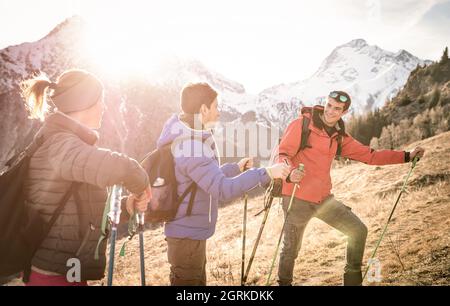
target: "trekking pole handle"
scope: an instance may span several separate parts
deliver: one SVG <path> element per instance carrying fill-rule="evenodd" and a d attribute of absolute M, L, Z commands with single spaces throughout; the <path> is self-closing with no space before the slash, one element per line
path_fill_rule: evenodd
<path fill-rule="evenodd" d="M 303 171 L 304 169 L 304 165 L 305 164 L 301 163 L 297 166 L 297 170 Z M 284 163 L 289 166 L 289 164 L 285 158 Z"/>
<path fill-rule="evenodd" d="M 144 225 L 144 218 L 145 220 L 144 215 L 145 217 L 144 213 L 139 213 L 135 216 L 137 216 L 137 223 L 140 225 Z"/>
<path fill-rule="evenodd" d="M 303 171 L 304 169 L 304 164 L 300 163 L 297 167 L 296 170 Z M 295 185 L 299 185 L 299 182 L 298 182 L 296 183 L 295 184 Z"/>
<path fill-rule="evenodd" d="M 120 222 L 121 208 L 121 192 L 122 190 L 121 186 L 114 185 L 112 189 L 111 194 L 110 211 L 108 215 L 110 219 L 113 224 L 119 224 Z"/>
<path fill-rule="evenodd" d="M 411 167 L 413 168 L 417 165 L 416 164 L 420 159 L 420 157 L 419 156 L 415 156 L 413 159 Z"/>

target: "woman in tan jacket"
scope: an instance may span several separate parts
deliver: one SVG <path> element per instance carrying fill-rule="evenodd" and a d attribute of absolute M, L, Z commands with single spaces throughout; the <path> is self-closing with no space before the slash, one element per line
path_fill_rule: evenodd
<path fill-rule="evenodd" d="M 103 278 L 106 264 L 106 240 L 99 245 L 99 259 L 95 260 L 94 255 L 101 232 L 100 228 L 107 195 L 106 187 L 121 183 L 135 198 L 126 209 L 130 212 L 135 208 L 140 212 L 145 211 L 151 194 L 147 174 L 136 161 L 122 154 L 105 149 L 97 148 L 95 144 L 98 138 L 95 130 L 100 127 L 104 109 L 104 101 L 103 85 L 94 75 L 82 70 L 71 70 L 63 73 L 55 84 L 42 75 L 23 83 L 23 93 L 32 118 L 39 118 L 45 122 L 38 135 L 43 143 L 31 158 L 28 175 L 25 184 L 25 191 L 27 195 L 27 204 L 38 212 L 48 222 L 56 208 L 70 188 L 74 185 L 74 191 L 63 210 L 33 258 L 31 272 L 27 285 L 87 285 L 87 280 L 98 280 Z M 81 282 L 73 283 L 68 281 L 66 275 L 71 267 L 67 262 L 74 257 L 80 261 Z M 46 97 L 48 93 L 56 109 L 53 113 L 47 114 L 47 104 Z"/>

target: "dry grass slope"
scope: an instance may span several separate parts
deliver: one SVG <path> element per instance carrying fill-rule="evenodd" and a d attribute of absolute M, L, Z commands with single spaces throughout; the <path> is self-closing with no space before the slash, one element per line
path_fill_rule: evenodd
<path fill-rule="evenodd" d="M 425 157 L 419 162 L 410 179 L 407 191 L 402 197 L 377 255 L 382 265 L 382 282 L 365 285 L 450 285 L 450 279 L 450 131 L 425 140 L 411 144 L 405 149 L 410 149 L 419 144 L 427 149 Z M 368 227 L 369 232 L 365 256 L 365 262 L 370 256 L 409 168 L 410 164 L 376 167 L 355 163 L 350 165 L 333 169 L 332 174 L 335 196 L 353 209 Z M 303 245 L 296 263 L 294 274 L 294 285 L 340 285 L 345 259 L 346 237 L 320 221 L 313 219 L 307 227 Z M 242 201 L 237 201 L 220 210 L 216 234 L 208 241 L 207 252 L 208 285 L 239 285 L 241 256 Z M 271 211 L 249 278 L 249 285 L 264 285 L 283 220 L 282 208 L 276 202 Z M 166 254 L 166 245 L 161 228 L 145 232 L 146 242 L 146 263 L 148 285 L 167 285 L 169 269 Z M 138 242 L 135 238 L 128 246 L 126 257 L 117 259 L 115 285 L 139 285 L 139 265 Z M 249 215 L 246 253 L 248 258 L 262 218 L 252 216 L 262 208 L 262 198 L 258 197 L 249 202 Z M 276 277 L 272 277 L 272 284 L 275 284 Z"/>
<path fill-rule="evenodd" d="M 428 139 L 411 144 L 406 149 L 410 149 L 418 145 L 425 147 L 427 152 L 424 158 L 419 162 L 410 179 L 406 193 L 402 197 L 377 255 L 382 267 L 382 282 L 369 284 L 366 280 L 365 285 L 450 285 L 450 131 Z M 367 261 L 373 250 L 410 166 L 409 164 L 376 167 L 355 163 L 350 165 L 333 169 L 332 174 L 335 196 L 353 209 L 369 228 L 368 238 L 364 260 Z M 345 259 L 346 237 L 320 221 L 313 219 L 306 229 L 303 245 L 296 263 L 294 278 L 294 285 L 340 285 Z M 220 210 L 216 234 L 208 242 L 207 259 L 208 285 L 239 285 L 240 279 L 242 218 L 243 208 L 242 201 L 237 201 Z M 250 285 L 265 285 L 276 242 L 283 222 L 283 213 L 278 203 L 274 203 L 248 280 Z M 168 285 L 169 267 L 166 254 L 167 248 L 161 228 L 145 231 L 146 276 L 148 285 Z M 138 241 L 136 236 L 128 245 L 126 257 L 118 257 L 118 253 L 123 240 L 118 242 L 114 285 L 140 285 Z M 262 196 L 249 201 L 248 237 L 246 253 L 248 258 L 263 216 L 253 217 L 262 207 Z M 21 285 L 17 279 L 8 285 Z M 93 282 L 92 285 L 105 284 L 106 280 L 99 282 Z M 272 284 L 275 284 L 276 277 L 272 277 Z"/>

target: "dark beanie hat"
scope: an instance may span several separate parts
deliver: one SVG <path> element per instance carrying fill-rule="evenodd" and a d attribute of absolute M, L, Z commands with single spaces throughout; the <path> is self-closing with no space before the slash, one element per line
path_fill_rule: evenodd
<path fill-rule="evenodd" d="M 209 84 L 205 83 L 188 83 L 183 89 L 181 95 L 181 107 L 182 111 L 186 114 L 199 114 L 201 105 L 204 104 L 209 108 L 214 101 L 217 97 L 217 93 Z"/>

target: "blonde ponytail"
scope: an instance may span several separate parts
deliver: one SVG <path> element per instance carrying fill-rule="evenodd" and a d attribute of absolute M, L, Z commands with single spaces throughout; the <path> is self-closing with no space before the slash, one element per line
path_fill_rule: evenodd
<path fill-rule="evenodd" d="M 52 83 L 45 74 L 41 74 L 33 78 L 22 82 L 21 86 L 22 92 L 22 96 L 25 100 L 25 104 L 30 114 L 30 118 L 35 119 L 40 119 L 42 122 L 48 109 L 47 96 L 47 91 L 49 87 Z"/>

